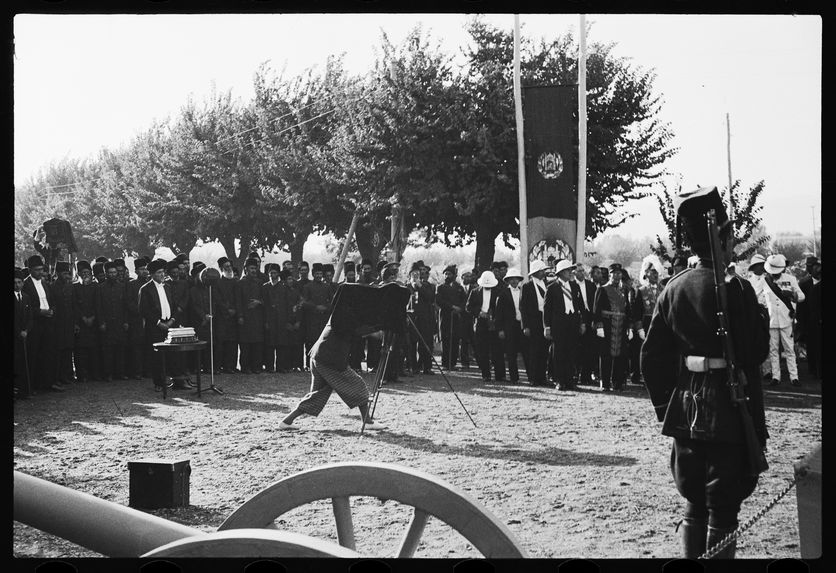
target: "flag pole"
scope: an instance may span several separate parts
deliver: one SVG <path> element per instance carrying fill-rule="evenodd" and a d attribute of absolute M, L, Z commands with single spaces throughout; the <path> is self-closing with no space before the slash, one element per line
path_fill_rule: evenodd
<path fill-rule="evenodd" d="M 519 205 L 520 244 L 521 253 L 520 258 L 520 271 L 523 277 L 528 276 L 529 249 L 528 240 L 527 210 L 526 191 L 523 121 L 521 94 L 520 61 L 520 37 L 519 14 L 514 14 L 514 37 L 513 84 L 515 111 L 517 142 L 518 169 Z"/>
<path fill-rule="evenodd" d="M 729 214 L 728 212 L 729 219 L 734 220 L 735 214 L 735 209 L 734 198 L 732 192 L 732 183 L 731 155 L 730 134 L 730 119 L 728 111 L 726 114 L 727 130 L 727 164 L 728 170 L 729 192 Z"/>
<path fill-rule="evenodd" d="M 586 217 L 586 193 L 587 171 L 587 118 L 586 95 L 586 32 L 585 15 L 580 13 L 580 42 L 578 72 L 578 107 L 579 158 L 578 173 L 578 207 L 576 253 L 576 262 L 581 262 L 584 256 L 584 252 Z"/>

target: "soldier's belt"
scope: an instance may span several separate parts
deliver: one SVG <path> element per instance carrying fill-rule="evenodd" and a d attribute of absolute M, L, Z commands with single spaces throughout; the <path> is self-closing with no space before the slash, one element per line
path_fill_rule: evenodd
<path fill-rule="evenodd" d="M 685 356 L 685 365 L 688 370 L 692 372 L 706 372 L 710 370 L 725 369 L 727 365 L 727 361 L 723 358 L 692 356 Z"/>
<path fill-rule="evenodd" d="M 624 316 L 627 314 L 623 312 L 611 311 L 604 310 L 602 311 L 601 312 L 602 316 Z"/>

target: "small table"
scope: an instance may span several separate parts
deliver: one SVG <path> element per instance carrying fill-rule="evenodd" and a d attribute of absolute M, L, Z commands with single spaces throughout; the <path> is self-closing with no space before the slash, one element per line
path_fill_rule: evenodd
<path fill-rule="evenodd" d="M 202 341 L 198 340 L 193 342 L 173 343 L 161 342 L 153 343 L 153 350 L 161 353 L 162 364 L 163 388 L 163 400 L 167 395 L 165 359 L 166 352 L 185 352 L 196 351 L 196 369 L 197 393 L 199 397 L 202 391 L 201 384 L 201 355 L 200 351 L 207 347 L 209 341 Z M 213 390 L 219 393 L 223 392 L 213 386 Z"/>

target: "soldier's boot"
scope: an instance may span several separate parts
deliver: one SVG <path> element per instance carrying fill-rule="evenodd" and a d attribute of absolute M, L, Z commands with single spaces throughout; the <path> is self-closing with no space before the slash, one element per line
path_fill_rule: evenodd
<path fill-rule="evenodd" d="M 736 530 L 733 528 L 718 528 L 708 527 L 707 546 L 709 550 L 729 534 Z M 736 539 L 734 539 L 712 558 L 715 559 L 732 559 L 735 557 L 736 549 Z"/>
<path fill-rule="evenodd" d="M 707 522 L 705 519 L 687 518 L 686 516 L 678 526 L 683 557 L 689 559 L 696 559 L 705 552 L 706 548 Z"/>

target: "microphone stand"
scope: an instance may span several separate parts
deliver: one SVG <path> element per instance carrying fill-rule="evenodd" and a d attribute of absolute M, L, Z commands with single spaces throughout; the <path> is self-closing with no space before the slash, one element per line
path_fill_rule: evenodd
<path fill-rule="evenodd" d="M 209 315 L 208 313 L 210 332 L 209 346 L 210 354 L 210 387 L 207 389 L 219 394 L 224 394 L 223 390 L 214 384 L 214 351 L 213 315 L 214 313 L 212 302 L 212 293 L 213 287 L 210 283 L 208 286 L 209 298 Z"/>

